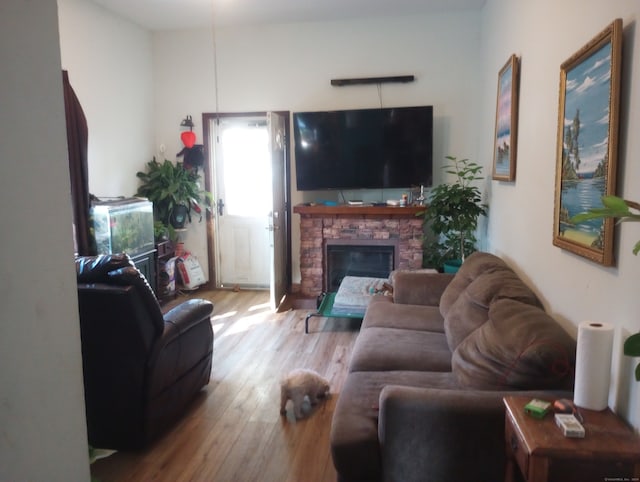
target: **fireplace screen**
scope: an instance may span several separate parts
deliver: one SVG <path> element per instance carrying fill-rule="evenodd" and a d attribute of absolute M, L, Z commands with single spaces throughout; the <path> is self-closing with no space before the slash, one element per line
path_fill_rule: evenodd
<path fill-rule="evenodd" d="M 344 276 L 353 276 L 383 278 L 387 278 L 395 265 L 395 245 L 347 245 L 337 244 L 326 246 L 326 288 L 328 292 L 336 292 Z"/>

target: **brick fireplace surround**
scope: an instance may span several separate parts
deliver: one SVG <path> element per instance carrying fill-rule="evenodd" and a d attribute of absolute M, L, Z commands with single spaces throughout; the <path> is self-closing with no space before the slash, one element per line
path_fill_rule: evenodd
<path fill-rule="evenodd" d="M 327 243 L 338 239 L 342 243 L 369 244 L 388 240 L 388 244 L 396 247 L 395 262 L 395 269 L 416 269 L 422 266 L 422 217 L 416 216 L 425 207 L 355 206 L 342 205 L 336 206 L 312 205 L 296 205 L 293 211 L 301 216 L 300 225 L 301 240 L 300 250 L 301 292 L 302 296 L 315 297 L 326 289 L 324 271 L 326 264 L 325 256 Z"/>

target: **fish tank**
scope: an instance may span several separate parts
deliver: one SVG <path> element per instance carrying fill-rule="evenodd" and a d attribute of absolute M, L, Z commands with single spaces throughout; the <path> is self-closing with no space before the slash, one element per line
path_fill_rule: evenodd
<path fill-rule="evenodd" d="M 153 203 L 144 198 L 119 198 L 114 200 L 93 201 L 91 209 L 91 232 L 94 238 L 98 254 L 126 253 L 131 257 L 153 250 L 155 246 L 154 235 Z"/>

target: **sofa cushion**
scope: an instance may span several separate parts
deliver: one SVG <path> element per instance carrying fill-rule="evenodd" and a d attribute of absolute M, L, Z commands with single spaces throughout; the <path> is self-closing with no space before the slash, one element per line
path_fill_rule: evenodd
<path fill-rule="evenodd" d="M 446 318 L 448 311 L 471 282 L 475 280 L 480 274 L 492 272 L 498 270 L 511 270 L 504 261 L 492 254 L 483 252 L 475 252 L 468 256 L 453 279 L 447 286 L 441 296 L 439 304 L 442 315 Z"/>
<path fill-rule="evenodd" d="M 471 388 L 484 389 L 547 389 L 570 388 L 572 384 L 573 367 L 575 363 L 575 342 L 552 317 L 539 307 L 518 300 L 505 298 L 493 302 L 488 311 L 488 321 L 477 329 L 459 344 L 453 354 L 452 368 L 460 385 Z"/>
<path fill-rule="evenodd" d="M 542 308 L 542 305 L 535 293 L 510 269 L 503 269 L 481 274 L 472 282 L 468 286 L 466 290 L 470 298 L 477 304 L 487 308 L 489 307 L 491 303 L 499 299 L 507 298 L 516 300 Z"/>
<path fill-rule="evenodd" d="M 500 299 L 514 299 L 533 306 L 542 307 L 540 301 L 530 288 L 522 282 L 518 276 L 510 269 L 505 267 L 500 269 L 490 270 L 479 275 L 469 283 L 448 310 L 444 323 L 445 332 L 449 346 L 452 351 L 471 333 L 487 321 L 489 308 L 491 304 Z"/>
<path fill-rule="evenodd" d="M 433 371 L 451 371 L 451 352 L 448 347 L 444 333 L 439 333 L 393 328 L 386 328 L 370 327 L 360 331 L 355 344 L 349 366 L 350 372 L 358 371 L 397 370 Z"/>
<path fill-rule="evenodd" d="M 400 270 L 393 273 L 393 299 L 396 304 L 405 304 L 439 306 L 442 295 L 454 277 L 454 274 L 435 273 L 418 271 Z"/>
<path fill-rule="evenodd" d="M 389 297 L 378 296 L 374 297 L 365 314 L 361 328 L 364 329 L 370 327 L 384 327 L 444 333 L 444 321 L 437 306 L 409 305 L 395 304 Z"/>

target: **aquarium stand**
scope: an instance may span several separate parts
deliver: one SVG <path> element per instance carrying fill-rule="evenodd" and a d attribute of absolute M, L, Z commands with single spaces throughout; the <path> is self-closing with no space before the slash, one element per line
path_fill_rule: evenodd
<path fill-rule="evenodd" d="M 152 250 L 142 253 L 130 257 L 136 267 L 145 277 L 155 294 L 157 293 L 156 272 L 156 249 L 152 249 Z"/>

